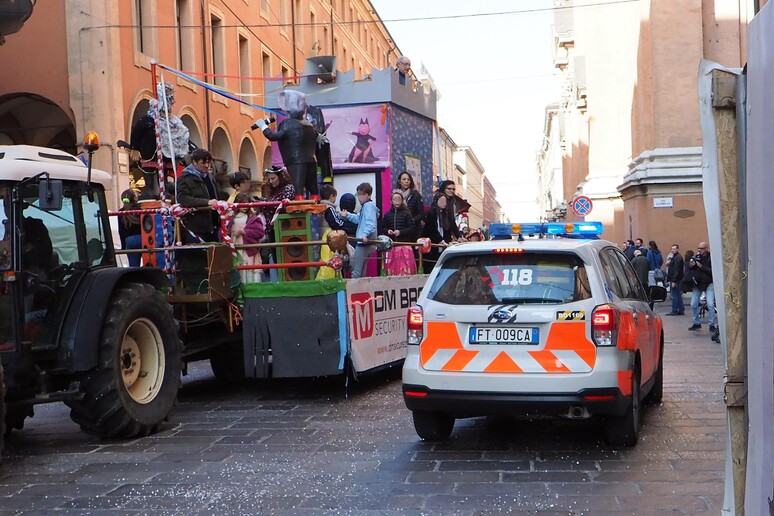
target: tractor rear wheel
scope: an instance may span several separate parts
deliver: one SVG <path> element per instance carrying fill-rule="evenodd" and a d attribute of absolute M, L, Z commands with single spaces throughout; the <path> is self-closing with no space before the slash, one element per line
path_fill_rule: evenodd
<path fill-rule="evenodd" d="M 117 288 L 112 297 L 102 327 L 99 346 L 99 364 L 96 370 L 86 375 L 81 382 L 82 399 L 68 402 L 72 418 L 85 432 L 106 437 L 132 437 L 156 433 L 174 406 L 181 383 L 181 345 L 171 307 L 160 292 L 148 284 L 130 283 Z"/>

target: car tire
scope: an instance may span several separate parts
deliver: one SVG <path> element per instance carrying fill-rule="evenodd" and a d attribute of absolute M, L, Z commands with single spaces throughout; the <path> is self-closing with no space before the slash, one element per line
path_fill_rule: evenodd
<path fill-rule="evenodd" d="M 625 413 L 621 416 L 610 417 L 606 423 L 606 439 L 609 444 L 625 446 L 634 446 L 638 441 L 641 425 L 640 375 L 639 370 L 635 370 L 632 375 L 631 395 L 630 400 Z"/>
<path fill-rule="evenodd" d="M 110 301 L 100 334 L 98 366 L 81 379 L 82 399 L 65 402 L 71 409 L 71 419 L 79 425 L 83 431 L 104 437 L 131 437 L 142 436 L 157 432 L 175 403 L 181 383 L 181 345 L 171 307 L 160 292 L 146 284 L 129 283 L 116 289 Z"/>
<path fill-rule="evenodd" d="M 427 441 L 443 441 L 448 439 L 453 429 L 455 423 L 455 419 L 453 415 L 447 413 L 424 411 L 415 411 L 412 412 L 414 426 L 417 433 L 420 438 Z"/>
<path fill-rule="evenodd" d="M 649 392 L 644 401 L 649 404 L 657 404 L 662 401 L 663 393 L 663 355 L 664 349 L 662 343 L 659 354 L 658 366 L 654 376 L 654 382 Z"/>

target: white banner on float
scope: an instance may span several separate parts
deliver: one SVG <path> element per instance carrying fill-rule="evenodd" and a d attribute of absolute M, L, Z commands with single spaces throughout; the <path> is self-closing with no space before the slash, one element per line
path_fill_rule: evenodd
<path fill-rule="evenodd" d="M 361 372 L 402 360 L 406 357 L 407 335 L 406 325 L 407 309 L 415 303 L 428 275 L 378 277 L 347 280 L 346 294 L 350 343 L 350 355 L 355 372 Z"/>

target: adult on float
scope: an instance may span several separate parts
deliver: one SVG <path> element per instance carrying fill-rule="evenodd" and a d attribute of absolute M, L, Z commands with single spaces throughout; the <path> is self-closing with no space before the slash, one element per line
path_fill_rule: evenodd
<path fill-rule="evenodd" d="M 317 181 L 317 172 L 316 151 L 318 132 L 310 122 L 305 118 L 307 107 L 305 93 L 292 90 L 287 90 L 279 93 L 278 100 L 281 109 L 287 113 L 288 117 L 281 121 L 276 132 L 269 127 L 272 119 L 258 119 L 251 128 L 260 129 L 267 139 L 278 142 L 279 148 L 283 163 L 292 178 L 297 198 L 303 199 L 305 190 L 309 198 L 319 200 L 319 193 Z"/>
<path fill-rule="evenodd" d="M 278 166 L 272 166 L 264 171 L 264 177 L 263 196 L 258 200 L 265 201 L 278 202 L 294 200 L 296 197 L 296 191 L 286 168 Z M 279 213 L 282 209 L 275 206 L 272 206 L 261 209 L 266 219 L 266 232 L 269 242 L 275 242 L 275 237 L 273 227 L 275 220 L 275 214 Z M 275 248 L 263 248 L 261 252 L 263 263 L 270 263 L 276 257 Z"/>
<path fill-rule="evenodd" d="M 448 200 L 447 196 L 438 191 L 434 197 L 432 206 L 426 216 L 422 236 L 429 238 L 433 244 L 441 244 L 443 247 L 460 238 L 460 233 L 454 220 L 454 215 L 448 207 Z M 431 266 L 430 269 L 434 268 L 443 249 L 434 245 L 424 257 L 424 261 L 429 262 Z M 430 272 L 426 267 L 425 272 Z"/>
<path fill-rule="evenodd" d="M 408 208 L 411 213 L 413 225 L 416 229 L 417 233 L 421 232 L 422 223 L 425 216 L 424 206 L 421 193 L 416 188 L 413 176 L 407 172 L 402 172 L 398 177 L 396 184 L 396 189 L 400 191 Z"/>

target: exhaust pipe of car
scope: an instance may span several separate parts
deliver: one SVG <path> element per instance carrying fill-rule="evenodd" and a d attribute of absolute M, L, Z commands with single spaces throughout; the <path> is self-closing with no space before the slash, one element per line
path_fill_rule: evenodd
<path fill-rule="evenodd" d="M 585 407 L 579 406 L 573 406 L 569 408 L 567 415 L 566 413 L 563 417 L 570 419 L 586 419 L 592 416 Z"/>

